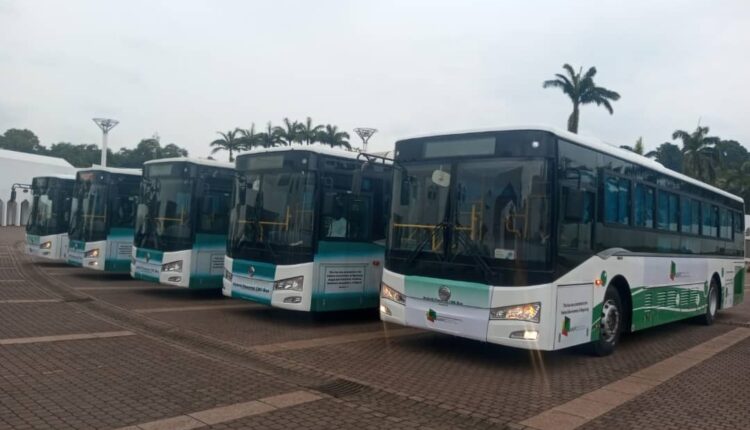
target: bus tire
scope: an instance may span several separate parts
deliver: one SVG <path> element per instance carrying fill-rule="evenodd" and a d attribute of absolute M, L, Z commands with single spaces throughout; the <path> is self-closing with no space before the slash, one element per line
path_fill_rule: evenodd
<path fill-rule="evenodd" d="M 709 290 L 707 296 L 706 310 L 702 317 L 700 317 L 700 321 L 706 326 L 712 325 L 715 320 L 716 314 L 718 310 L 719 294 L 719 288 L 717 282 L 713 279 L 710 284 Z"/>
<path fill-rule="evenodd" d="M 600 321 L 600 331 L 599 338 L 591 344 L 593 354 L 600 357 L 609 355 L 613 352 L 619 341 L 624 318 L 623 317 L 625 311 L 622 304 L 623 302 L 618 291 L 613 285 L 608 285 L 602 305 Z"/>

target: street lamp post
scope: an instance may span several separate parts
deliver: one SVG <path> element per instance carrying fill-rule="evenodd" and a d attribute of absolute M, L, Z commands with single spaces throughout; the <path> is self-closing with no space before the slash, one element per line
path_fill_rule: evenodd
<path fill-rule="evenodd" d="M 101 161 L 101 166 L 106 168 L 107 158 L 107 144 L 108 132 L 117 125 L 119 121 L 113 119 L 101 118 L 94 118 L 93 120 L 100 128 L 103 132 L 102 144 Z"/>
<path fill-rule="evenodd" d="M 354 130 L 357 135 L 362 139 L 363 147 L 362 152 L 367 152 L 367 145 L 369 140 L 376 131 L 377 133 L 377 129 L 373 128 L 355 128 Z"/>

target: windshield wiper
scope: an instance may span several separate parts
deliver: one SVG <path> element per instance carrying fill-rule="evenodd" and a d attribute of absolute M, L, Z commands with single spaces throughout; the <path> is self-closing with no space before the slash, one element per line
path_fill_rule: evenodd
<path fill-rule="evenodd" d="M 466 232 L 454 229 L 457 241 L 462 245 L 467 252 L 476 262 L 482 271 L 487 282 L 491 283 L 495 273 L 494 272 L 484 259 L 475 242 L 466 238 Z"/>
<path fill-rule="evenodd" d="M 416 247 L 412 251 L 407 258 L 405 263 L 407 266 L 411 264 L 422 251 L 426 244 L 430 242 L 434 236 L 445 230 L 449 225 L 449 223 L 444 221 L 436 225 L 428 236 L 418 243 Z M 439 258 L 439 254 L 437 254 Z"/>

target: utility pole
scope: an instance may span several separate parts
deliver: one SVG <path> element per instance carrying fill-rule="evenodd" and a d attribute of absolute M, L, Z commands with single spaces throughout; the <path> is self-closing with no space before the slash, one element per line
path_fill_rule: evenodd
<path fill-rule="evenodd" d="M 107 158 L 107 140 L 109 131 L 117 125 L 119 121 L 113 119 L 101 118 L 94 118 L 93 120 L 100 128 L 103 132 L 102 144 L 101 161 L 101 166 L 106 168 Z"/>
<path fill-rule="evenodd" d="M 367 145 L 369 140 L 376 131 L 377 133 L 377 129 L 373 128 L 355 128 L 354 130 L 357 135 L 362 139 L 363 147 L 362 152 L 367 152 Z"/>

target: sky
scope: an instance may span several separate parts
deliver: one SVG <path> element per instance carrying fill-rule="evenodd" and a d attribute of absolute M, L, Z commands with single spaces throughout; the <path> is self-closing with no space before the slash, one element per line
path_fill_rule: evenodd
<path fill-rule="evenodd" d="M 543 81 L 562 71 L 562 64 L 597 68 L 596 84 L 620 92 L 612 116 L 597 106 L 583 107 L 579 132 L 618 145 L 632 145 L 641 135 L 648 150 L 669 139 L 675 129 L 693 130 L 699 124 L 711 127 L 711 134 L 750 145 L 750 54 L 750 1 L 607 0 L 467 1 L 407 0 L 349 1 L 320 0 L 232 1 L 158 0 L 83 1 L 0 0 L 0 133 L 8 128 L 31 128 L 46 146 L 56 142 L 99 143 L 102 134 L 90 118 L 111 117 L 121 122 L 110 134 L 110 148 L 131 147 L 157 132 L 163 144 L 175 143 L 188 149 L 192 156 L 207 156 L 218 131 L 280 123 L 286 118 L 334 124 L 351 133 L 356 126 L 379 129 L 370 142 L 370 150 L 389 151 L 396 140 L 427 133 L 505 126 L 539 124 L 565 128 L 572 104 L 559 89 L 542 89 Z"/>

